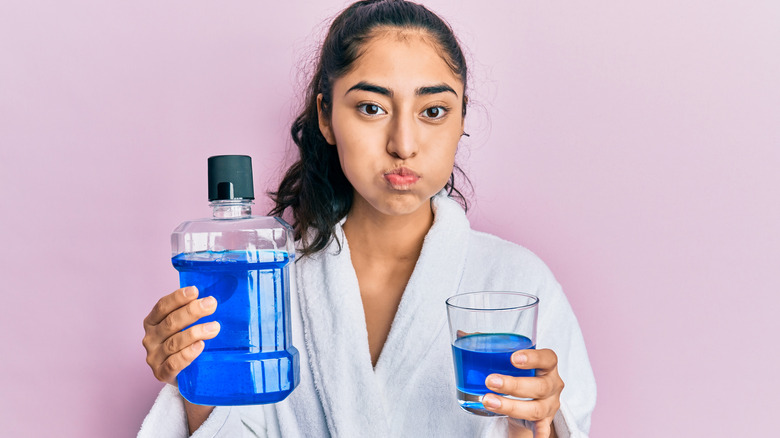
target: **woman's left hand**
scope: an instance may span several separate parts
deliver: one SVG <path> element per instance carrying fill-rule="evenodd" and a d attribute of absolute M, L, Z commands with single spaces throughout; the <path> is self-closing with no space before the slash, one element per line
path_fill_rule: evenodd
<path fill-rule="evenodd" d="M 486 386 L 494 392 L 520 398 L 533 399 L 531 400 L 516 400 L 489 393 L 484 396 L 482 400 L 484 407 L 493 412 L 506 415 L 517 420 L 524 420 L 534 422 L 534 436 L 543 438 L 554 437 L 552 422 L 554 417 L 560 406 L 560 397 L 564 384 L 557 370 L 557 355 L 550 348 L 540 350 L 522 350 L 514 352 L 511 358 L 513 365 L 520 369 L 536 369 L 536 377 L 515 377 L 497 374 L 490 374 L 486 379 Z M 510 421 L 510 429 L 517 428 L 522 423 Z"/>

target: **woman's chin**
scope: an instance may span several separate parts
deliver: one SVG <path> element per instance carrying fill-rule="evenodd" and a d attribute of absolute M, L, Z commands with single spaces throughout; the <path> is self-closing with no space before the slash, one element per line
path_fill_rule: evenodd
<path fill-rule="evenodd" d="M 360 202 L 357 198 L 352 208 L 367 209 L 364 213 L 373 215 L 378 214 L 385 216 L 397 217 L 412 216 L 422 212 L 426 214 L 430 211 L 430 197 L 423 197 L 413 191 L 410 190 L 406 191 L 394 191 L 377 197 L 373 197 L 369 200 L 361 197 Z"/>

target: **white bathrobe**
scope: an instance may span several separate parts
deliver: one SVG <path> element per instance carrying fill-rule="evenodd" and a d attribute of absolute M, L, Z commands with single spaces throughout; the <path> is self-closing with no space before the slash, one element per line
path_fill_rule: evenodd
<path fill-rule="evenodd" d="M 364 313 L 358 283 L 341 225 L 334 230 L 341 244 L 341 252 L 334 240 L 326 250 L 297 262 L 297 294 L 292 297 L 293 344 L 300 352 L 300 384 L 286 400 L 272 405 L 217 407 L 192 437 L 372 437 L 449 437 L 506 436 L 506 419 L 475 416 L 460 410 L 457 401 L 445 302 L 450 295 L 478 290 L 518 290 L 539 296 L 537 348 L 551 348 L 558 354 L 558 369 L 565 385 L 554 424 L 559 437 L 587 437 L 596 397 L 595 383 L 578 323 L 558 283 L 543 262 L 528 250 L 494 236 L 472 230 L 460 205 L 441 193 L 433 198 L 434 224 L 426 236 L 420 256 L 402 298 L 376 367 L 371 364 Z M 188 436 L 183 400 L 174 386 L 165 385 L 137 435 L 142 438 L 178 438 Z"/>

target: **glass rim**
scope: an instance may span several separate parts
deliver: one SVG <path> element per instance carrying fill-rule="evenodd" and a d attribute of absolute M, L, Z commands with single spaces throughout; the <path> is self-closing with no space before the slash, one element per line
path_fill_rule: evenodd
<path fill-rule="evenodd" d="M 503 311 L 524 310 L 538 306 L 539 302 L 539 297 L 528 293 L 513 291 L 474 291 L 455 295 L 447 298 L 445 302 L 448 307 L 464 310 L 477 312 L 482 311 Z M 487 308 L 485 307 L 479 308 L 471 306 L 466 306 L 453 304 L 453 301 L 460 297 L 477 294 L 486 295 L 508 295 L 521 296 L 532 299 L 530 303 L 522 305 L 508 306 L 500 306 Z"/>

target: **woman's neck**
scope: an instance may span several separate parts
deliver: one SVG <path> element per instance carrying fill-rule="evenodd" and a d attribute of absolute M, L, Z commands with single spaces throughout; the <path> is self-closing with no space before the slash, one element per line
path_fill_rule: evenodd
<path fill-rule="evenodd" d="M 388 216 L 377 211 L 363 200 L 356 201 L 349 213 L 343 227 L 352 254 L 376 260 L 382 259 L 403 260 L 417 260 L 421 251 L 424 238 L 433 223 L 433 214 L 430 203 L 422 206 L 416 211 L 410 214 L 401 216 Z"/>

